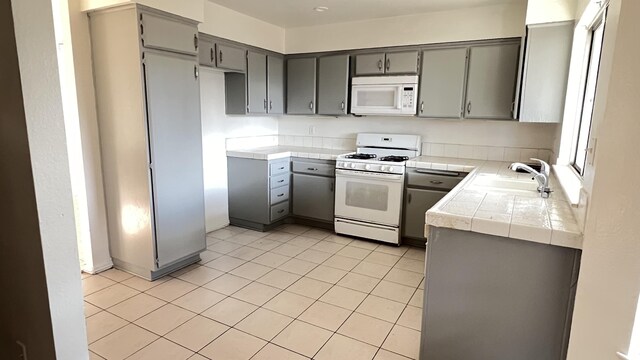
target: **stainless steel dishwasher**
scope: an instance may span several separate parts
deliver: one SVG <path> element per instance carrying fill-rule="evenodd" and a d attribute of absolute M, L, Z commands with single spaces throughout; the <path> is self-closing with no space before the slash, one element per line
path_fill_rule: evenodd
<path fill-rule="evenodd" d="M 402 232 L 403 237 L 416 240 L 425 241 L 424 233 L 425 217 L 425 213 L 459 183 L 469 173 L 427 169 L 407 168 L 406 175 L 406 186 Z"/>

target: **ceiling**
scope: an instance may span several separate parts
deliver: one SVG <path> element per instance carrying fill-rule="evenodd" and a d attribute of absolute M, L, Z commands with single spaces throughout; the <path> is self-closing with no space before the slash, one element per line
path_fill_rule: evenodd
<path fill-rule="evenodd" d="M 208 0 L 210 1 L 239 12 L 275 25 L 286 28 L 337 23 L 414 14 L 419 13 L 501 4 L 519 4 L 526 3 L 526 0 Z M 330 8 L 326 12 L 320 12 L 314 11 L 314 7 L 323 6 Z"/>

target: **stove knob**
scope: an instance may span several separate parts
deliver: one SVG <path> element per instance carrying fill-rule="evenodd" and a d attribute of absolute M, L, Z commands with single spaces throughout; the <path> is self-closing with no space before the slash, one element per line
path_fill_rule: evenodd
<path fill-rule="evenodd" d="M 354 169 L 357 167 L 357 164 L 355 163 L 351 163 L 350 166 L 353 170 Z"/>
<path fill-rule="evenodd" d="M 345 163 L 339 162 L 336 163 L 337 167 L 342 167 L 344 164 Z"/>
<path fill-rule="evenodd" d="M 393 172 L 394 168 L 391 166 L 389 166 L 387 170 L 389 172 Z"/>
<path fill-rule="evenodd" d="M 380 167 L 380 171 L 386 171 L 387 167 L 388 166 L 384 166 L 384 165 Z"/>
<path fill-rule="evenodd" d="M 372 169 L 371 168 L 371 167 L 368 163 L 366 166 L 365 164 L 365 169 L 368 170 Z"/>

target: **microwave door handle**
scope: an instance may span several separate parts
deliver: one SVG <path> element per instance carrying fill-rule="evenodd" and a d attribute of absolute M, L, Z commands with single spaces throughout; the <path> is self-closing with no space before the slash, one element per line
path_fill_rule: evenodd
<path fill-rule="evenodd" d="M 401 110 L 402 108 L 403 89 L 404 87 L 403 85 L 399 85 L 398 87 L 397 85 L 396 104 L 396 109 Z"/>

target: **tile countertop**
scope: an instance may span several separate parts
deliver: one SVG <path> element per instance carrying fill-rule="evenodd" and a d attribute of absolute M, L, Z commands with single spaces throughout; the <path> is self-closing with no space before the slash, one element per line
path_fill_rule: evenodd
<path fill-rule="evenodd" d="M 425 233 L 429 226 L 442 227 L 475 232 L 578 249 L 582 249 L 582 233 L 574 217 L 571 207 L 553 173 L 550 180 L 550 186 L 554 191 L 548 199 L 541 198 L 537 192 L 512 192 L 489 189 L 483 190 L 469 189 L 473 179 L 483 176 L 530 181 L 537 184 L 528 174 L 514 172 L 508 169 L 509 162 L 489 161 L 421 156 L 407 161 L 407 167 L 469 172 L 468 176 L 425 214 Z"/>
<path fill-rule="evenodd" d="M 266 147 L 251 149 L 227 150 L 226 155 L 232 157 L 249 158 L 265 160 L 271 160 L 289 157 L 309 158 L 314 159 L 335 160 L 338 155 L 345 154 L 354 151 L 352 150 L 319 148 L 286 146 L 273 146 L 271 147 Z"/>

